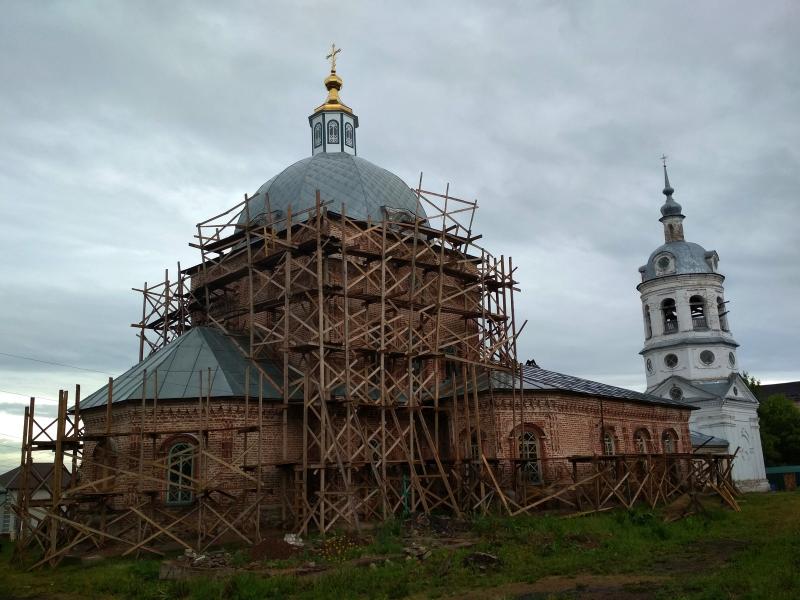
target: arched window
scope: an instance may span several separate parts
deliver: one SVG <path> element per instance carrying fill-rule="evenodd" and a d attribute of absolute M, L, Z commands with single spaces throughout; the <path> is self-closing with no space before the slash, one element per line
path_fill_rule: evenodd
<path fill-rule="evenodd" d="M 339 123 L 336 121 L 329 121 L 327 125 L 327 144 L 339 144 Z"/>
<path fill-rule="evenodd" d="M 652 326 L 650 313 L 649 309 L 649 305 L 644 305 L 644 313 L 645 331 L 646 339 L 650 339 L 652 336 Z"/>
<path fill-rule="evenodd" d="M 615 455 L 615 445 L 614 438 L 611 432 L 605 431 L 603 437 L 603 453 L 606 455 Z"/>
<path fill-rule="evenodd" d="M 351 123 L 347 122 L 344 129 L 345 133 L 345 145 L 349 147 L 354 147 L 354 128 Z"/>
<path fill-rule="evenodd" d="M 455 348 L 451 346 L 443 350 L 444 355 L 441 360 L 440 365 L 442 365 L 443 377 L 445 381 L 452 381 L 458 376 L 460 367 L 459 363 L 449 359 L 449 357 L 457 356 Z"/>
<path fill-rule="evenodd" d="M 703 297 L 699 295 L 695 295 L 691 297 L 689 302 L 693 329 L 697 330 L 708 329 L 707 319 L 705 313 L 705 302 Z"/>
<path fill-rule="evenodd" d="M 729 331 L 727 319 L 727 312 L 725 305 L 726 304 L 722 297 L 717 297 L 717 306 L 720 328 L 724 331 Z"/>
<path fill-rule="evenodd" d="M 537 484 L 542 482 L 541 455 L 540 441 L 535 432 L 528 430 L 524 430 L 518 439 L 519 449 L 519 457 L 523 460 L 522 469 L 523 474 L 529 483 Z"/>
<path fill-rule="evenodd" d="M 668 454 L 675 453 L 677 448 L 677 437 L 673 431 L 669 430 L 665 430 L 662 435 L 662 446 L 664 453 Z"/>
<path fill-rule="evenodd" d="M 675 300 L 671 298 L 667 298 L 662 301 L 661 306 L 665 333 L 674 333 L 678 331 L 678 318 Z"/>
<path fill-rule="evenodd" d="M 470 460 L 477 464 L 481 464 L 481 454 L 487 455 L 487 437 L 486 432 L 481 432 L 480 442 L 476 431 L 472 431 L 468 436 L 468 430 L 464 428 L 461 432 L 459 437 L 460 441 L 460 446 L 463 450 L 465 460 Z"/>
<path fill-rule="evenodd" d="M 317 122 L 314 126 L 313 133 L 313 144 L 315 148 L 321 146 L 322 142 L 323 132 L 321 123 Z"/>
<path fill-rule="evenodd" d="M 470 443 L 470 458 L 474 461 L 479 462 L 481 454 L 481 449 L 478 442 L 478 438 L 477 433 L 473 432 L 471 436 Z"/>
<path fill-rule="evenodd" d="M 637 452 L 641 454 L 645 454 L 649 452 L 650 440 L 650 436 L 646 429 L 640 429 L 635 432 L 634 437 L 634 445 Z"/>
<path fill-rule="evenodd" d="M 168 482 L 166 504 L 186 504 L 193 502 L 193 491 L 191 479 L 193 475 L 194 453 L 193 445 L 185 441 L 179 441 L 170 447 L 167 461 L 168 469 L 167 478 Z"/>
<path fill-rule="evenodd" d="M 113 488 L 115 480 L 117 459 L 117 455 L 113 440 L 106 439 L 98 442 L 93 451 L 92 457 L 95 467 L 97 486 L 100 490 L 107 491 Z"/>

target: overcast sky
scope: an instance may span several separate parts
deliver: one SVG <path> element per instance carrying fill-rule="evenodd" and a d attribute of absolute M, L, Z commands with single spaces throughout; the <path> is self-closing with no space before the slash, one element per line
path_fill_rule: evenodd
<path fill-rule="evenodd" d="M 533 357 L 544 367 L 640 390 L 644 385 L 638 268 L 663 240 L 658 210 L 663 201 L 660 154 L 667 153 L 675 197 L 684 207 L 686 238 L 719 252 L 741 367 L 766 381 L 799 379 L 800 191 L 800 5 L 796 2 L 453 2 L 436 4 L 417 2 L 5 2 L 0 21 L 0 441 L 0 471 L 19 461 L 14 440 L 20 437 L 22 405 L 29 394 L 55 399 L 59 388 L 81 384 L 86 395 L 136 362 L 138 346 L 130 325 L 142 309 L 131 287 L 162 277 L 164 268 L 195 263 L 198 255 L 188 245 L 196 223 L 236 204 L 283 168 L 311 153 L 307 116 L 324 99 L 325 55 L 332 41 L 343 48 L 337 68 L 344 81 L 342 98 L 360 117 L 359 154 L 414 184 L 423 170 L 426 186 L 480 201 L 475 227 L 492 253 L 514 256 L 522 291 L 517 300 L 517 319 L 527 321 L 519 358 Z M 86 371 L 15 358 L 10 354 L 83 367 Z"/>

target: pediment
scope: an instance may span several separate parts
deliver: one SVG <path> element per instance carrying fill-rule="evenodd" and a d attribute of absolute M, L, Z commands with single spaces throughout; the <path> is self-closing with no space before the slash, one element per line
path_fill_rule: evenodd
<path fill-rule="evenodd" d="M 650 391 L 651 394 L 664 398 L 669 398 L 675 400 L 686 400 L 689 404 L 692 399 L 706 399 L 710 400 L 720 397 L 713 393 L 700 387 L 696 387 L 693 383 L 686 379 L 677 375 L 673 375 L 663 381 Z M 679 393 L 674 390 L 680 390 Z"/>

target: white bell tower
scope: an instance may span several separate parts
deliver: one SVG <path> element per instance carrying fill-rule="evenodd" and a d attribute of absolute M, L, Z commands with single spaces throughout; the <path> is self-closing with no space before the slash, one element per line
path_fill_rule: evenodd
<path fill-rule="evenodd" d="M 682 207 L 674 199 L 666 168 L 664 163 L 665 201 L 661 209 L 665 243 L 652 252 L 646 264 L 640 268 L 641 282 L 637 287 L 641 297 L 645 342 L 640 353 L 644 360 L 648 392 L 699 407 L 691 414 L 690 429 L 727 440 L 731 454 L 739 448 L 733 471 L 734 480 L 744 489 L 767 489 L 757 414 L 758 403 L 738 373 L 737 344 L 730 331 L 727 303 L 724 293 L 724 277 L 718 270 L 719 257 L 715 251 L 706 251 L 701 245 L 684 240 Z"/>

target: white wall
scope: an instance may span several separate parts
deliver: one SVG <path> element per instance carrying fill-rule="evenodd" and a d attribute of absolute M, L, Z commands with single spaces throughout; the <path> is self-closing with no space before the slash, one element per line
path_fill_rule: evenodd
<path fill-rule="evenodd" d="M 757 412 L 757 405 L 727 400 L 723 403 L 716 401 L 706 403 L 689 400 L 702 408 L 693 412 L 690 418 L 690 428 L 701 432 L 728 440 L 730 453 L 740 449 L 734 461 L 732 476 L 738 487 L 744 491 L 765 491 L 769 489 L 766 479 Z"/>

